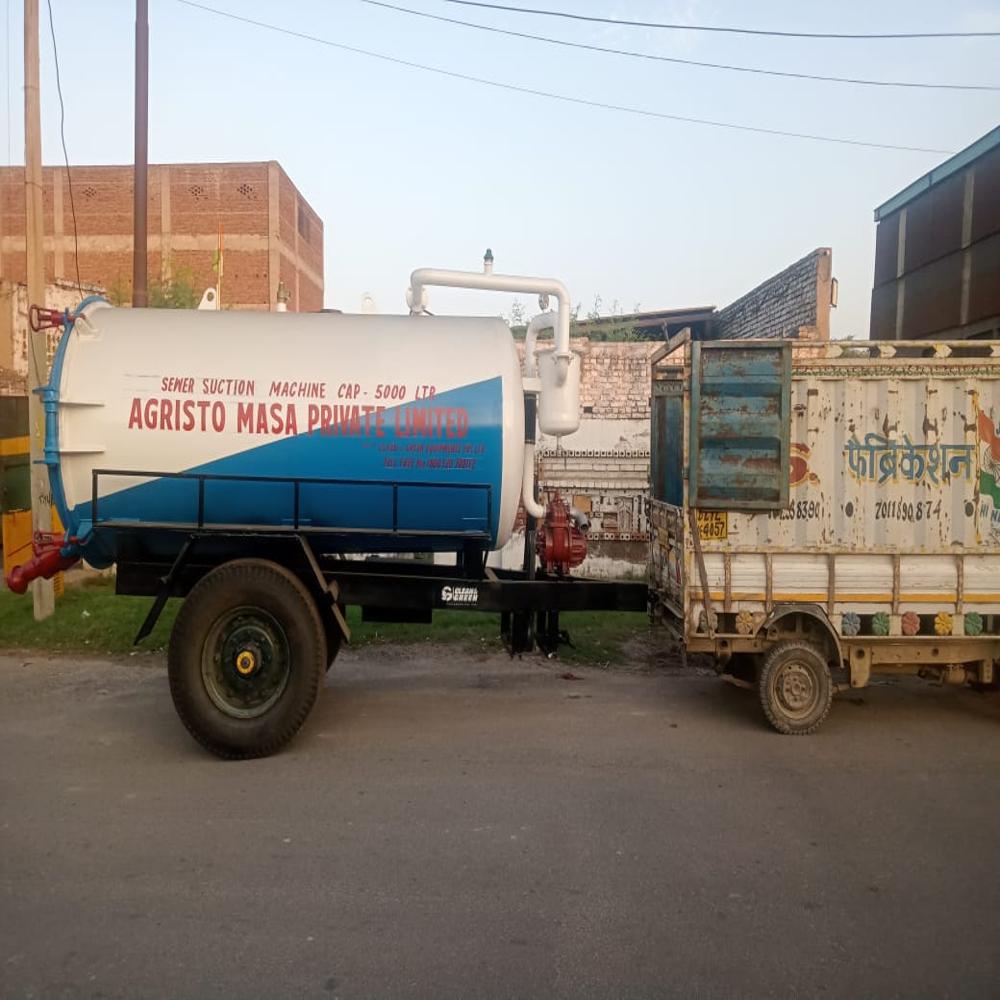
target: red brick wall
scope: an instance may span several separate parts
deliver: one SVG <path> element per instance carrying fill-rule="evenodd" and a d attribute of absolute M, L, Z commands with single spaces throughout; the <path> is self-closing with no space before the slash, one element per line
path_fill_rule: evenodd
<path fill-rule="evenodd" d="M 199 292 L 217 281 L 213 263 L 221 223 L 225 253 L 221 304 L 236 308 L 272 308 L 271 295 L 268 219 L 268 162 L 220 164 L 175 164 L 150 167 L 148 211 L 150 281 L 186 269 Z M 133 177 L 130 166 L 79 166 L 72 169 L 73 190 L 80 247 L 80 277 L 85 282 L 131 294 Z M 280 276 L 293 295 L 288 308 L 316 310 L 323 306 L 323 224 L 278 166 L 280 235 L 277 258 Z M 70 197 L 64 169 L 49 167 L 43 170 L 47 277 L 76 279 Z M 25 281 L 24 232 L 24 185 L 22 168 L 0 168 L 0 280 Z M 61 196 L 62 212 L 55 212 Z M 299 214 L 304 220 L 300 231 Z"/>

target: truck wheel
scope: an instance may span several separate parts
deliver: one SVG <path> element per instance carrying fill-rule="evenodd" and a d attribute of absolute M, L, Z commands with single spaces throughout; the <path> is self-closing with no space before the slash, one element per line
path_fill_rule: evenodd
<path fill-rule="evenodd" d="M 814 646 L 806 642 L 790 640 L 778 643 L 766 656 L 761 670 L 758 689 L 763 710 L 770 724 L 779 732 L 790 735 L 805 735 L 814 732 L 825 718 L 831 708 L 833 688 L 830 671 L 824 655 Z"/>
<path fill-rule="evenodd" d="M 262 560 L 247 559 L 228 562 L 209 573 L 191 590 L 175 621 L 168 649 L 168 673 L 173 703 L 184 725 L 199 743 L 218 756 L 236 760 L 270 755 L 284 746 L 297 733 L 315 702 L 326 664 L 326 642 L 320 615 L 308 591 L 292 573 L 277 564 Z"/>

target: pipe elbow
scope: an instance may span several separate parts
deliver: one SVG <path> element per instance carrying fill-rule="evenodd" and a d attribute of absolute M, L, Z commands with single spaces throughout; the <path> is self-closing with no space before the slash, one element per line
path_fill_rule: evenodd
<path fill-rule="evenodd" d="M 527 327 L 525 341 L 525 377 L 537 377 L 536 345 L 538 334 L 547 329 L 555 329 L 557 325 L 557 314 L 549 310 L 532 318 Z"/>
<path fill-rule="evenodd" d="M 535 478 L 534 445 L 525 443 L 522 482 L 522 502 L 527 514 L 536 519 L 543 519 L 546 511 L 544 505 L 538 502 L 535 496 Z"/>

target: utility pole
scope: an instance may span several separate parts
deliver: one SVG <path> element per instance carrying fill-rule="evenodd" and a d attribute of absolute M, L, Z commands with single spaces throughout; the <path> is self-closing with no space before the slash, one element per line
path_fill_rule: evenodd
<path fill-rule="evenodd" d="M 148 0 L 136 0 L 135 43 L 134 164 L 133 285 L 132 307 L 146 307 L 148 303 L 147 232 L 148 147 L 148 47 L 149 39 L 148 16 Z"/>
<path fill-rule="evenodd" d="M 24 0 L 25 187 L 26 203 L 26 260 L 28 305 L 44 306 L 45 294 L 43 205 L 39 81 L 39 25 L 38 0 Z M 36 390 L 47 381 L 47 333 L 33 331 L 28 327 L 29 360 L 29 405 L 30 483 L 33 532 L 51 532 L 51 497 L 46 466 L 44 462 L 45 414 L 41 399 Z M 37 621 L 46 618 L 54 612 L 54 593 L 52 581 L 38 578 L 32 584 L 34 616 Z"/>

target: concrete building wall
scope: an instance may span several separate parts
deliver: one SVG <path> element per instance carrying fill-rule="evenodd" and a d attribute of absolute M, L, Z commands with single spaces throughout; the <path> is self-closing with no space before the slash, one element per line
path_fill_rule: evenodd
<path fill-rule="evenodd" d="M 27 394 L 28 356 L 28 301 L 26 285 L 0 280 L 0 396 L 23 396 Z M 46 285 L 46 306 L 61 310 L 74 307 L 80 302 L 80 291 L 75 282 L 57 281 Z M 46 367 L 50 364 L 61 334 L 61 330 L 49 330 L 47 336 Z M 84 295 L 103 293 L 103 289 L 97 286 L 83 285 Z"/>
<path fill-rule="evenodd" d="M 151 165 L 149 174 L 148 241 L 149 279 L 168 279 L 183 269 L 191 275 L 198 291 L 217 284 L 213 263 L 222 231 L 224 270 L 221 295 L 223 308 L 274 309 L 279 279 L 290 292 L 289 310 L 316 311 L 323 307 L 323 224 L 276 161 L 253 163 Z M 76 281 L 76 249 L 78 244 L 81 281 L 104 287 L 115 298 L 131 299 L 133 178 L 131 166 L 80 166 L 71 168 L 78 239 L 74 240 L 73 217 L 65 168 L 46 167 L 43 172 L 43 200 L 46 241 L 46 275 Z M 25 204 L 23 167 L 0 168 L 0 281 L 25 282 Z"/>
<path fill-rule="evenodd" d="M 713 325 L 713 339 L 784 338 L 827 340 L 830 335 L 830 312 L 833 302 L 832 252 L 831 248 L 818 248 L 716 313 Z"/>
<path fill-rule="evenodd" d="M 598 342 L 573 337 L 571 348 L 581 355 L 581 429 L 560 441 L 540 434 L 537 447 L 538 487 L 543 498 L 557 493 L 588 514 L 591 520 L 587 559 L 580 571 L 591 576 L 620 578 L 644 573 L 647 554 L 647 512 L 650 451 L 650 358 L 662 342 Z M 510 568 L 521 566 L 523 535 L 518 529 L 508 546 L 492 560 L 495 564 Z M 523 358 L 523 343 L 517 345 Z M 524 523 L 522 511 L 518 528 Z"/>

